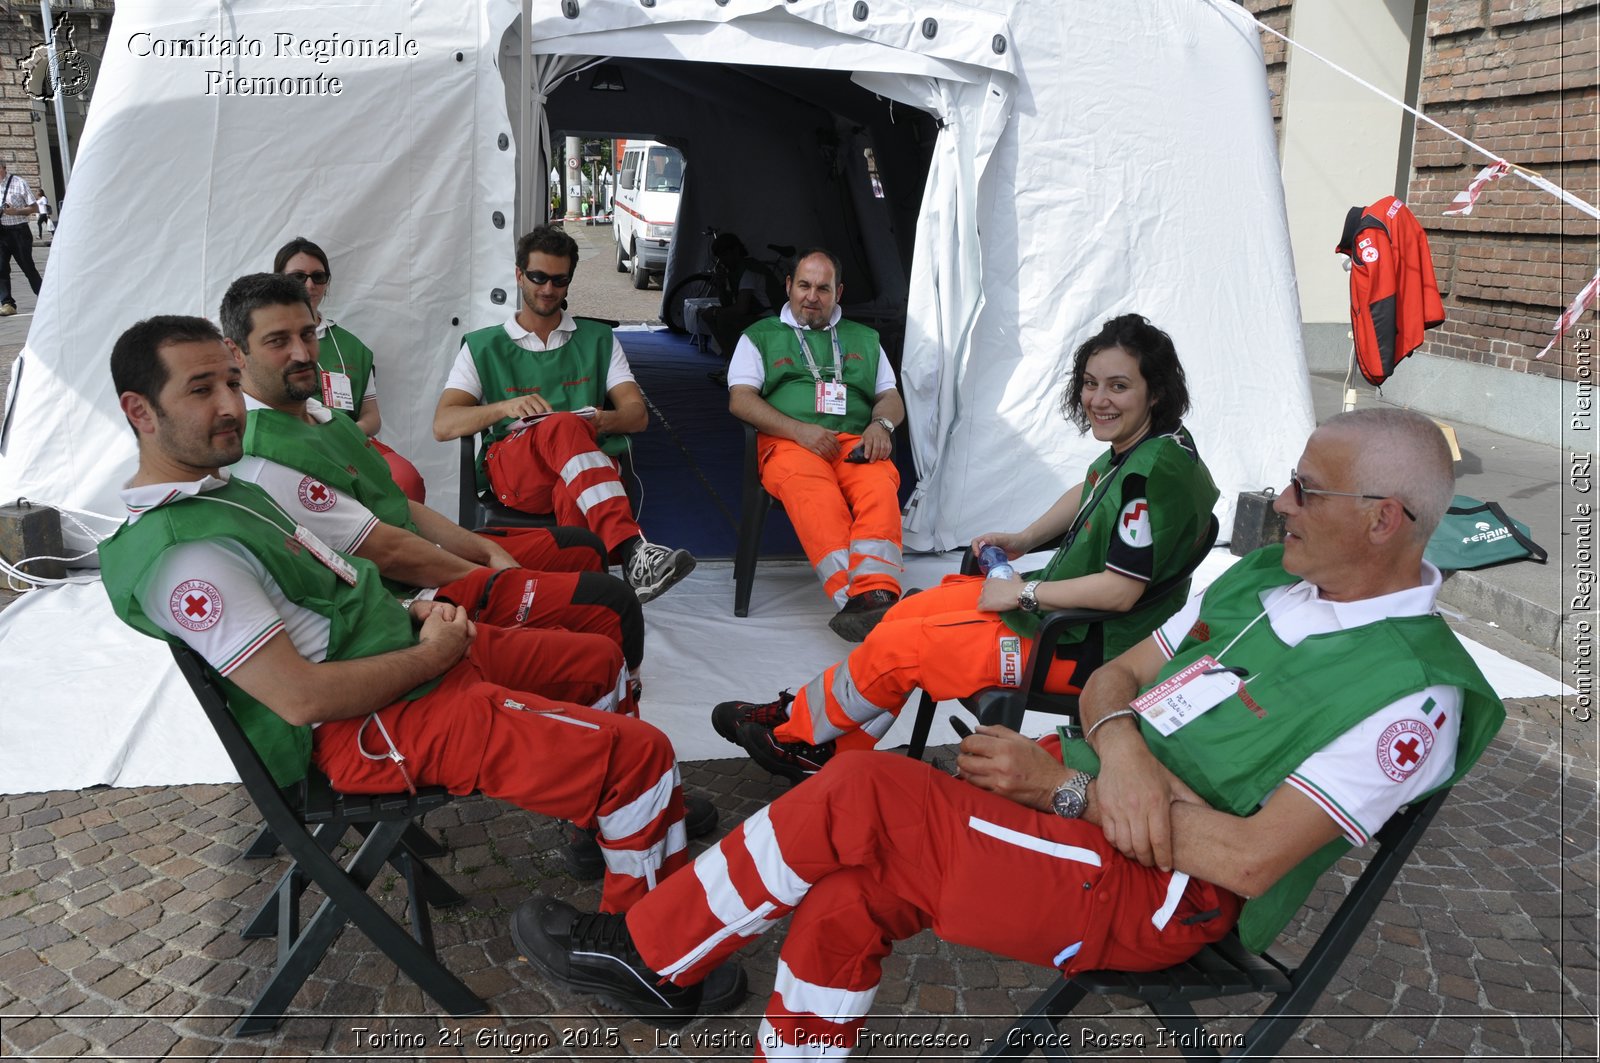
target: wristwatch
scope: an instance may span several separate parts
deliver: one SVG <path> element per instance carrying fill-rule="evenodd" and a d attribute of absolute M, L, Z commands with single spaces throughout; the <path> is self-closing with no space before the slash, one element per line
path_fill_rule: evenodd
<path fill-rule="evenodd" d="M 1087 804 L 1087 788 L 1095 777 L 1081 770 L 1076 772 L 1054 791 L 1051 799 L 1052 809 L 1055 814 L 1063 818 L 1076 819 L 1083 817 Z"/>
<path fill-rule="evenodd" d="M 1024 585 L 1018 595 L 1017 606 L 1021 611 L 1031 614 L 1039 612 L 1039 605 L 1036 596 L 1036 590 L 1041 580 L 1031 580 Z"/>
<path fill-rule="evenodd" d="M 896 429 L 895 423 L 884 417 L 879 417 L 874 419 L 874 423 L 881 426 L 892 436 Z"/>

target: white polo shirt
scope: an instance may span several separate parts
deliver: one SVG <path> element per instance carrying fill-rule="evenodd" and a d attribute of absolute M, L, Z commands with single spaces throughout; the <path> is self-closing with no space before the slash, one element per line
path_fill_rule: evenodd
<path fill-rule="evenodd" d="M 1306 759 L 1283 783 L 1302 792 L 1335 821 L 1351 844 L 1361 846 L 1402 806 L 1448 779 L 1454 770 L 1463 700 L 1460 688 L 1438 684 L 1388 704 Z M 1310 635 L 1353 629 L 1385 619 L 1431 615 L 1442 578 L 1438 569 L 1424 560 L 1420 586 L 1354 602 L 1333 602 L 1322 598 L 1316 587 L 1304 581 L 1271 589 L 1260 596 L 1274 634 L 1291 648 Z M 1168 660 L 1199 617 L 1203 593 L 1194 596 L 1152 636 Z M 1419 730 L 1432 738 L 1431 744 L 1413 739 Z M 1403 778 L 1396 779 L 1382 768 L 1384 763 Z"/>

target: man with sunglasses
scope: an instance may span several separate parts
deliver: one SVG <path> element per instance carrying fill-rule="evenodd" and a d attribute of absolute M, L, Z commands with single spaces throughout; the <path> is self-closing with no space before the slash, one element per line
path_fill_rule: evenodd
<path fill-rule="evenodd" d="M 578 244 L 559 227 L 545 224 L 524 235 L 517 243 L 515 276 L 522 306 L 503 323 L 466 334 L 435 412 L 434 433 L 439 442 L 482 433 L 485 441 L 478 451 L 476 491 L 491 489 L 503 504 L 532 513 L 554 513 L 559 524 L 586 527 L 599 536 L 642 602 L 650 601 L 690 573 L 696 560 L 686 551 L 647 542 L 635 518 L 614 458 L 629 446 L 628 434 L 644 430 L 649 420 L 644 398 L 610 327 L 566 314 L 563 305 L 578 262 Z"/>
<path fill-rule="evenodd" d="M 1241 560 L 1146 639 L 1096 670 L 1081 694 L 1083 737 L 1033 742 L 1004 727 L 985 725 L 961 741 L 957 779 L 890 751 L 846 751 L 741 825 L 624 915 L 580 922 L 569 905 L 547 897 L 526 902 L 512 921 L 523 954 L 579 991 L 611 993 L 628 984 L 580 950 L 603 934 L 609 956 L 626 958 L 630 979 L 670 993 L 694 985 L 738 949 L 792 914 L 760 1037 L 767 1056 L 843 1056 L 858 1043 L 891 943 L 931 927 L 945 939 L 1062 970 L 1155 970 L 1177 963 L 1236 928 L 1244 947 L 1260 952 L 1272 944 L 1329 866 L 1353 845 L 1363 845 L 1398 809 L 1464 777 L 1504 720 L 1504 707 L 1433 607 L 1441 576 L 1422 553 L 1453 492 L 1451 454 L 1434 424 L 1411 411 L 1376 409 L 1340 415 L 1315 431 L 1277 508 L 1287 518 L 1288 538 Z"/>

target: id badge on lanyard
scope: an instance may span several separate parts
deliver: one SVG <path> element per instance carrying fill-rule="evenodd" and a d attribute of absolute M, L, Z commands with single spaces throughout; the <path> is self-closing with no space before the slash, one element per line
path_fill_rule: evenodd
<path fill-rule="evenodd" d="M 320 373 L 324 404 L 330 408 L 353 412 L 355 408 L 351 380 L 345 372 L 333 372 L 324 370 Z"/>
<path fill-rule="evenodd" d="M 817 413 L 838 416 L 846 415 L 847 409 L 847 388 L 841 383 L 836 381 L 818 380 L 816 384 L 816 397 L 815 408 Z"/>
<path fill-rule="evenodd" d="M 344 582 L 353 587 L 358 583 L 358 573 L 355 567 L 303 525 L 297 524 L 292 539 L 305 548 L 321 563 L 332 571 Z"/>
<path fill-rule="evenodd" d="M 1130 706 L 1164 736 L 1168 736 L 1236 693 L 1243 686 L 1239 674 L 1233 669 L 1222 666 L 1216 658 L 1208 653 L 1130 702 Z"/>

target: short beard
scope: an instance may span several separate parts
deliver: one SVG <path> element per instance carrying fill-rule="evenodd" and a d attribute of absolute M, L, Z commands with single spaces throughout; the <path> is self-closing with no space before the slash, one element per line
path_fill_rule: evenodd
<path fill-rule="evenodd" d="M 290 382 L 290 374 L 286 373 L 283 381 L 284 393 L 289 401 L 297 402 L 316 397 L 320 397 L 322 392 L 317 373 L 314 369 L 312 376 L 312 383 L 305 387 L 299 387 Z"/>

